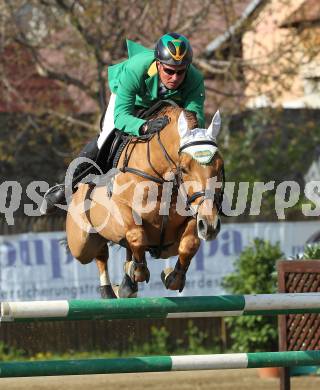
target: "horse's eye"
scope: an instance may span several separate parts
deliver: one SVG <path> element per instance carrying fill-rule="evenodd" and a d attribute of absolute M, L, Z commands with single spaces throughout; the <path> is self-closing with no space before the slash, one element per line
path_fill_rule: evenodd
<path fill-rule="evenodd" d="M 181 166 L 181 168 L 180 168 L 182 173 L 185 174 L 189 173 L 188 172 L 188 170 L 185 166 Z"/>

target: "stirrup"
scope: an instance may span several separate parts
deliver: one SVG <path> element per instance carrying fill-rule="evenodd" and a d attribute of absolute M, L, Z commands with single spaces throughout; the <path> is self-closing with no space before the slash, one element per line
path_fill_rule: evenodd
<path fill-rule="evenodd" d="M 47 215 L 57 211 L 57 209 L 56 205 L 59 204 L 64 204 L 66 203 L 65 196 L 65 186 L 62 184 L 58 184 L 48 189 L 48 191 L 44 194 L 43 201 L 40 207 L 40 213 L 43 215 Z"/>

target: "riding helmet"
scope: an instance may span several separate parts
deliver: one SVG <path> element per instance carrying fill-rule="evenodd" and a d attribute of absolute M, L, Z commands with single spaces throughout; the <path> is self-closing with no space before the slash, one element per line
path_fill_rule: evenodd
<path fill-rule="evenodd" d="M 188 39 L 184 36 L 180 34 L 176 33 L 169 33 L 164 35 L 160 38 L 156 44 L 155 49 L 155 55 L 156 59 L 165 64 L 170 65 L 189 65 L 192 61 L 193 51 Z"/>

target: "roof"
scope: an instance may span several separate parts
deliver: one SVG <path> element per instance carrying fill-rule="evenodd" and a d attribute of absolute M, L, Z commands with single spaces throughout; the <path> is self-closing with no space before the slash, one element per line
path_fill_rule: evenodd
<path fill-rule="evenodd" d="M 296 27 L 303 23 L 309 23 L 320 22 L 320 0 L 305 0 L 302 5 L 289 16 L 281 25 L 281 27 Z"/>
<path fill-rule="evenodd" d="M 211 42 L 207 46 L 205 51 L 207 55 L 211 55 L 213 52 L 219 48 L 225 43 L 234 35 L 239 32 L 244 25 L 247 21 L 250 16 L 256 11 L 258 7 L 265 3 L 265 0 L 252 0 L 246 7 L 240 16 L 235 23 L 228 28 L 225 32 L 218 36 Z"/>

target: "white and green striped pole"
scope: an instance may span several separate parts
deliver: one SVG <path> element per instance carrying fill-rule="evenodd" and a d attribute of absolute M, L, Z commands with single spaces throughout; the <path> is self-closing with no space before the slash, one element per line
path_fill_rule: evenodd
<path fill-rule="evenodd" d="M 13 302 L 1 302 L 1 321 L 16 321 L 21 322 L 53 320 L 77 320 L 118 319 L 157 318 L 172 318 L 184 316 L 191 316 L 198 317 L 211 316 L 221 317 L 225 316 L 258 315 L 296 314 L 313 313 L 320 313 L 320 293 L 297 293 L 293 294 L 272 294 L 250 295 L 233 295 L 211 296 L 164 298 L 145 298 L 102 300 L 76 300 Z"/>
<path fill-rule="evenodd" d="M 285 367 L 301 365 L 320 365 L 320 351 L 290 351 L 288 352 L 270 352 L 252 353 L 201 355 L 173 356 L 159 356 L 101 359 L 74 360 L 39 361 L 27 362 L 0 362 L 0 377 L 21 377 L 71 375 L 104 374 L 117 373 L 152 372 L 171 371 L 209 370 L 226 369 L 236 369 L 266 367 Z"/>

